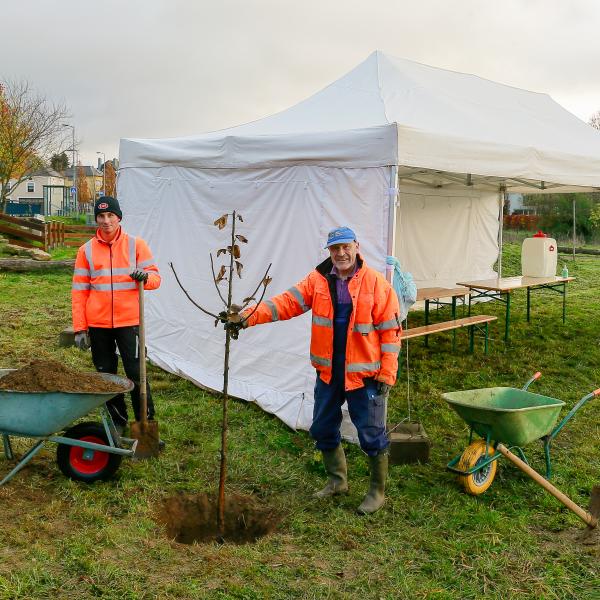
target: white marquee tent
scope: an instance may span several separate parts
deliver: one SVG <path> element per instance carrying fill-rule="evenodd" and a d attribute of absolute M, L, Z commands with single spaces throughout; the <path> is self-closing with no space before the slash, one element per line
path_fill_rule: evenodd
<path fill-rule="evenodd" d="M 236 209 L 245 217 L 240 230 L 250 241 L 243 249 L 244 276 L 236 285 L 238 301 L 252 291 L 269 263 L 273 262 L 270 294 L 280 293 L 298 281 L 326 256 L 323 245 L 328 229 L 346 223 L 356 230 L 368 264 L 384 272 L 386 255 L 394 253 L 420 286 L 452 285 L 459 280 L 491 277 L 498 254 L 498 234 L 503 196 L 508 191 L 576 191 L 600 188 L 600 134 L 561 107 L 548 96 L 495 83 L 475 76 L 442 70 L 375 52 L 348 74 L 287 111 L 238 127 L 190 137 L 167 139 L 122 139 L 120 150 L 119 197 L 127 230 L 148 240 L 161 268 L 163 286 L 147 296 L 149 358 L 159 366 L 213 389 L 222 388 L 223 331 L 190 304 L 176 284 L 168 263 L 173 262 L 182 282 L 196 300 L 217 312 L 220 308 L 210 272 L 209 252 L 225 245 L 224 235 L 212 223 L 222 213 Z M 314 373 L 308 361 L 309 313 L 291 321 L 245 330 L 233 345 L 230 393 L 255 402 L 294 428 L 308 429 L 312 415 Z"/>

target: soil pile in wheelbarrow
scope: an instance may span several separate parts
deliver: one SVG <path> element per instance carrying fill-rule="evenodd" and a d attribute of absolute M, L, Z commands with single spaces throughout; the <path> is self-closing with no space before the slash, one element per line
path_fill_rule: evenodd
<path fill-rule="evenodd" d="M 117 393 L 124 391 L 123 387 L 102 378 L 99 374 L 91 373 L 83 373 L 56 361 L 48 360 L 35 360 L 27 365 L 0 378 L 0 390 L 6 390 L 28 392 L 89 392 L 96 393 L 113 392 Z"/>

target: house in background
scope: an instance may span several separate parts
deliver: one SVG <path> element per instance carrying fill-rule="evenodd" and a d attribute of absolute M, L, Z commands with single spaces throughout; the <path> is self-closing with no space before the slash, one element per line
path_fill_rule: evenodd
<path fill-rule="evenodd" d="M 7 214 L 17 216 L 32 216 L 36 214 L 47 215 L 62 215 L 66 205 L 67 191 L 64 177 L 56 171 L 50 168 L 45 168 L 32 173 L 13 190 L 8 197 Z"/>
<path fill-rule="evenodd" d="M 83 172 L 86 179 L 87 185 L 91 198 L 91 205 L 94 201 L 99 195 L 99 192 L 101 192 L 103 184 L 103 173 L 93 166 L 84 165 L 75 167 L 77 177 L 79 177 L 79 169 L 83 169 Z M 65 183 L 69 188 L 73 186 L 73 168 L 69 167 L 64 172 Z"/>

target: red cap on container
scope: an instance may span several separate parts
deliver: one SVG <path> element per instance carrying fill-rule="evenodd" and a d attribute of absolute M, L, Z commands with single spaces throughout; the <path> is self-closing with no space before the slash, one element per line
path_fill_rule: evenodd
<path fill-rule="evenodd" d="M 532 236 L 535 238 L 545 238 L 548 236 L 545 234 L 540 230 L 539 229 L 537 233 Z"/>

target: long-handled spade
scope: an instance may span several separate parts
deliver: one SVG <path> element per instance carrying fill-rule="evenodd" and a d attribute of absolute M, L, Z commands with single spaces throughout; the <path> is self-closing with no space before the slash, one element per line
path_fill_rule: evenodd
<path fill-rule="evenodd" d="M 554 486 L 522 460 L 510 451 L 503 444 L 499 443 L 496 447 L 497 450 L 552 495 L 587 524 L 590 529 L 597 527 L 600 514 L 600 486 L 596 485 L 592 490 L 589 507 L 589 511 L 584 510 Z"/>
<path fill-rule="evenodd" d="M 139 405 L 140 421 L 130 422 L 131 437 L 138 440 L 137 447 L 135 453 L 135 458 L 144 458 L 157 457 L 159 454 L 159 436 L 158 423 L 154 420 L 148 422 L 147 395 L 146 360 L 145 347 L 145 329 L 144 306 L 144 282 L 138 281 L 139 299 L 139 333 L 138 337 L 140 369 L 140 387 L 139 391 L 140 399 Z"/>

